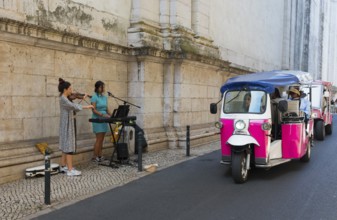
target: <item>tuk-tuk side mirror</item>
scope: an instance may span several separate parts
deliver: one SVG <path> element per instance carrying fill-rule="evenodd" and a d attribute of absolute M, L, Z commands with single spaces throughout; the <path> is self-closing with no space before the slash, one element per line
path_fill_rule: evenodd
<path fill-rule="evenodd" d="M 217 104 L 215 103 L 211 103 L 210 106 L 210 113 L 212 114 L 216 114 L 217 112 Z"/>
<path fill-rule="evenodd" d="M 280 102 L 279 100 L 278 106 L 278 110 L 283 113 L 286 112 L 287 112 L 288 108 L 288 102 L 285 100 L 281 100 Z"/>

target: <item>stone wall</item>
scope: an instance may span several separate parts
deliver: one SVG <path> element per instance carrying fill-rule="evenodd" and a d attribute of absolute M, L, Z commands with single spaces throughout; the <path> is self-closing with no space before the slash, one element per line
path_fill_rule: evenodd
<path fill-rule="evenodd" d="M 51 159 L 56 163 L 61 153 L 58 149 L 59 101 L 59 95 L 57 90 L 58 78 L 61 77 L 71 82 L 75 91 L 92 93 L 94 84 L 98 80 L 105 81 L 107 90 L 118 97 L 129 101 L 141 107 L 140 109 L 132 106 L 130 114 L 138 117 L 137 122 L 145 131 L 150 151 L 166 148 L 184 147 L 186 138 L 186 126 L 191 125 L 191 140 L 192 146 L 218 140 L 217 132 L 212 123 L 217 120 L 217 116 L 209 115 L 209 103 L 215 101 L 219 98 L 219 87 L 232 72 L 243 73 L 238 70 L 230 69 L 227 62 L 217 59 L 185 51 L 174 53 L 155 48 L 136 48 L 132 49 L 86 37 L 75 36 L 71 34 L 8 19 L 0 19 L 0 57 L 1 91 L 3 95 L 0 100 L 4 107 L 0 109 L 0 163 L 1 183 L 22 177 L 25 168 L 43 164 L 43 156 L 35 149 L 35 144 L 41 142 L 47 142 L 54 152 Z M 91 114 L 87 109 L 77 113 L 78 143 L 78 153 L 75 157 L 75 163 L 89 161 L 92 154 L 94 136 L 91 132 L 91 125 L 88 121 Z M 107 136 L 104 149 L 105 154 L 111 155 L 112 145 Z M 113 99 L 109 99 L 109 108 L 114 109 L 119 104 Z"/>

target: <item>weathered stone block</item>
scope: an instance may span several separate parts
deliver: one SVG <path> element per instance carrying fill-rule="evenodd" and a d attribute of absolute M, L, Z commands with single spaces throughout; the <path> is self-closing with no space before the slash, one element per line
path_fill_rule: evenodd
<path fill-rule="evenodd" d="M 172 3 L 171 10 L 171 20 L 172 24 L 179 25 L 181 25 L 187 28 L 191 28 L 191 10 L 190 10 L 192 2 L 190 1 L 177 0 Z"/>
<path fill-rule="evenodd" d="M 185 126 L 191 124 L 191 123 L 193 120 L 192 113 L 190 112 L 182 112 L 178 113 L 174 113 L 174 126 L 176 127 Z"/>
<path fill-rule="evenodd" d="M 94 81 L 100 80 L 104 81 L 105 80 L 109 80 L 113 81 L 113 80 L 117 81 L 117 62 L 108 59 L 96 57 L 93 61 L 92 67 L 93 77 Z"/>
<path fill-rule="evenodd" d="M 126 81 L 107 81 L 106 83 L 105 90 L 110 92 L 115 96 L 119 98 L 124 98 L 128 96 L 128 85 Z M 109 101 L 112 102 L 113 100 L 113 98 L 109 98 Z"/>
<path fill-rule="evenodd" d="M 10 96 L 12 95 L 13 83 L 14 85 L 13 78 L 13 74 L 12 74 L 8 72 L 4 72 L 0 71 L 0 93 L 4 96 Z M 0 59 L 0 64 L 1 62 L 1 57 Z"/>
<path fill-rule="evenodd" d="M 116 78 L 113 79 L 114 81 L 125 82 L 128 80 L 128 67 L 127 62 L 119 61 L 115 61 L 117 69 L 116 67 Z M 110 61 L 111 63 L 111 60 Z"/>
<path fill-rule="evenodd" d="M 207 114 L 207 121 L 210 122 L 214 122 L 219 121 L 219 115 L 217 114 L 209 114 L 211 113 Z"/>
<path fill-rule="evenodd" d="M 189 98 L 176 98 L 174 101 L 174 112 L 185 112 L 192 111 L 191 99 Z"/>
<path fill-rule="evenodd" d="M 58 116 L 60 115 L 60 97 L 58 96 L 54 98 L 55 102 L 55 115 Z"/>
<path fill-rule="evenodd" d="M 46 94 L 47 96 L 51 96 L 55 97 L 59 96 L 58 87 L 59 83 L 59 79 L 60 78 L 56 77 L 47 76 L 46 79 L 47 79 L 46 82 Z"/>
<path fill-rule="evenodd" d="M 147 82 L 155 82 L 162 83 L 163 81 L 163 65 L 160 63 L 154 63 L 146 62 L 145 67 L 145 79 L 143 79 Z"/>
<path fill-rule="evenodd" d="M 194 91 L 193 88 L 193 86 L 188 84 L 181 84 L 180 87 L 180 97 L 184 98 L 188 98 L 195 97 L 195 94 L 193 94 L 199 91 Z"/>
<path fill-rule="evenodd" d="M 46 85 L 45 80 L 45 76 L 28 75 L 22 74 L 13 74 L 13 80 L 15 87 L 13 88 L 12 95 L 17 96 L 37 96 L 41 97 L 45 96 L 45 92 Z"/>
<path fill-rule="evenodd" d="M 181 97 L 182 93 L 182 90 L 181 85 L 183 85 L 179 83 L 178 85 L 178 83 L 174 83 L 173 86 L 173 97 L 178 97 L 176 98 Z"/>
<path fill-rule="evenodd" d="M 129 82 L 128 85 L 128 96 L 131 97 L 144 97 L 144 87 L 143 83 L 133 82 Z"/>
<path fill-rule="evenodd" d="M 8 142 L 12 141 L 23 140 L 23 123 L 22 119 L 4 119 L 0 120 L 0 142 Z"/>
<path fill-rule="evenodd" d="M 162 98 L 145 98 L 144 101 L 144 112 L 149 113 L 162 113 L 163 111 L 163 105 Z"/>
<path fill-rule="evenodd" d="M 200 112 L 198 111 L 203 111 L 204 105 L 203 99 L 196 98 L 192 98 L 191 101 L 191 111 L 196 112 L 196 111 Z"/>
<path fill-rule="evenodd" d="M 42 120 L 42 125 L 43 129 L 42 132 L 42 136 L 45 138 L 50 137 L 54 137 L 59 136 L 59 129 L 60 117 L 43 117 Z"/>
<path fill-rule="evenodd" d="M 192 116 L 193 120 L 191 123 L 191 125 L 195 125 L 202 124 L 203 122 L 203 112 L 201 111 L 197 112 L 192 112 Z"/>
<path fill-rule="evenodd" d="M 59 107 L 59 101 L 55 102 L 55 98 L 53 97 L 44 97 L 46 98 L 42 98 L 41 97 L 42 101 L 40 108 L 41 108 L 43 112 L 42 116 L 45 117 L 56 116 L 56 110 L 58 105 Z"/>
<path fill-rule="evenodd" d="M 67 81 L 72 81 L 68 78 L 91 78 L 92 76 L 92 68 L 93 58 L 89 56 L 86 56 L 81 54 L 71 53 L 59 51 L 55 51 L 55 76 L 64 78 Z"/>
<path fill-rule="evenodd" d="M 57 104 L 54 102 L 55 98 L 53 97 L 13 97 L 12 100 L 12 117 L 15 118 L 31 118 L 47 116 L 55 116 L 56 114 L 56 108 Z"/>
<path fill-rule="evenodd" d="M 163 97 L 163 84 L 161 83 L 157 83 L 145 82 L 144 85 L 144 96 L 147 97 Z"/>
<path fill-rule="evenodd" d="M 208 86 L 207 89 L 207 97 L 210 98 L 215 98 L 220 97 L 220 87 Z"/>
<path fill-rule="evenodd" d="M 90 95 L 94 92 L 94 85 L 96 81 L 92 81 L 91 79 L 81 78 L 73 78 L 75 79 L 71 79 L 70 82 L 72 84 L 73 92 L 77 92 Z M 89 101 L 90 99 L 91 98 L 87 98 L 86 101 Z M 85 101 L 82 101 L 83 104 L 86 104 Z M 78 98 L 76 101 L 79 102 Z"/>
<path fill-rule="evenodd" d="M 0 63 L 1 71 L 6 72 L 10 72 L 10 69 L 13 70 L 12 63 L 13 63 L 11 58 L 10 49 L 9 43 L 7 42 L 0 41 Z"/>
<path fill-rule="evenodd" d="M 210 112 L 208 111 L 204 111 L 202 112 L 201 113 L 201 122 L 199 123 L 203 124 L 211 122 L 209 119 Z"/>
<path fill-rule="evenodd" d="M 200 85 L 190 84 L 188 85 L 190 92 L 189 97 L 192 98 L 200 98 L 203 94 L 201 90 L 201 86 Z"/>
<path fill-rule="evenodd" d="M 9 97 L 0 97 L 0 118 L 2 119 L 6 119 L 11 118 L 12 112 L 12 99 Z"/>
<path fill-rule="evenodd" d="M 127 63 L 128 73 L 128 82 L 138 82 L 139 78 L 138 73 L 138 64 L 139 66 L 138 62 L 134 61 L 135 62 L 129 62 Z"/>
<path fill-rule="evenodd" d="M 12 72 L 22 74 L 47 75 L 52 75 L 54 72 L 54 51 L 52 50 L 42 48 L 38 48 L 30 46 L 24 46 L 19 44 L 15 44 L 4 42 L 0 42 L 1 48 L 1 54 L 4 53 L 1 57 L 0 66 L 7 67 Z"/>
<path fill-rule="evenodd" d="M 208 76 L 208 85 L 216 86 L 220 86 L 225 82 L 224 79 L 224 75 L 228 74 L 226 73 L 217 72 L 213 71 L 210 76 L 209 78 Z"/>
<path fill-rule="evenodd" d="M 43 121 L 42 117 L 37 117 L 39 118 L 27 118 L 23 119 L 23 124 L 24 130 L 23 135 L 24 133 L 24 140 L 28 140 L 37 139 L 41 138 L 43 134 Z"/>
<path fill-rule="evenodd" d="M 153 113 L 149 114 L 144 114 L 144 127 L 147 128 L 153 128 L 162 127 L 163 125 L 162 113 Z"/>

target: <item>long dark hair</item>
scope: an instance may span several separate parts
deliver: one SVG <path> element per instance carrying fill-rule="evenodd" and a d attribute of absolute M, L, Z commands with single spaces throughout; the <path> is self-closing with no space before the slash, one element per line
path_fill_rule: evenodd
<path fill-rule="evenodd" d="M 59 78 L 59 80 L 58 91 L 60 92 L 60 96 L 62 95 L 65 89 L 68 89 L 71 85 L 70 83 L 66 81 L 61 78 Z"/>
<path fill-rule="evenodd" d="M 95 84 L 95 93 L 98 94 L 98 92 L 99 88 L 104 86 L 105 85 L 104 82 L 100 81 L 97 81 Z"/>

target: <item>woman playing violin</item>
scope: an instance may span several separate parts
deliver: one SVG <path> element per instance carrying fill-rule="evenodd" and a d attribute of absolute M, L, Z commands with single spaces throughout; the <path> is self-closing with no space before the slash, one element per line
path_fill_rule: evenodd
<path fill-rule="evenodd" d="M 107 96 L 104 95 L 105 85 L 102 81 L 97 81 L 95 84 L 95 91 L 91 99 L 91 103 L 94 107 L 92 118 L 110 117 L 111 115 L 108 108 L 107 101 Z M 96 137 L 96 141 L 94 145 L 94 154 L 92 160 L 92 161 L 96 162 L 100 162 L 103 161 L 102 152 L 103 143 L 105 135 L 108 130 L 108 126 L 107 123 L 92 123 L 93 129 L 94 134 L 95 133 Z"/>
<path fill-rule="evenodd" d="M 70 83 L 60 78 L 59 79 L 58 91 L 60 92 L 60 117 L 59 140 L 59 148 L 62 152 L 61 165 L 61 171 L 66 172 L 68 176 L 76 176 L 81 175 L 81 172 L 75 169 L 72 164 L 73 155 L 75 152 L 75 128 L 73 118 L 73 111 L 79 111 L 83 109 L 93 109 L 93 105 L 81 106 L 83 105 L 73 103 L 69 99 L 69 97 L 72 93 L 72 88 Z M 85 98 L 85 94 L 83 98 Z"/>

